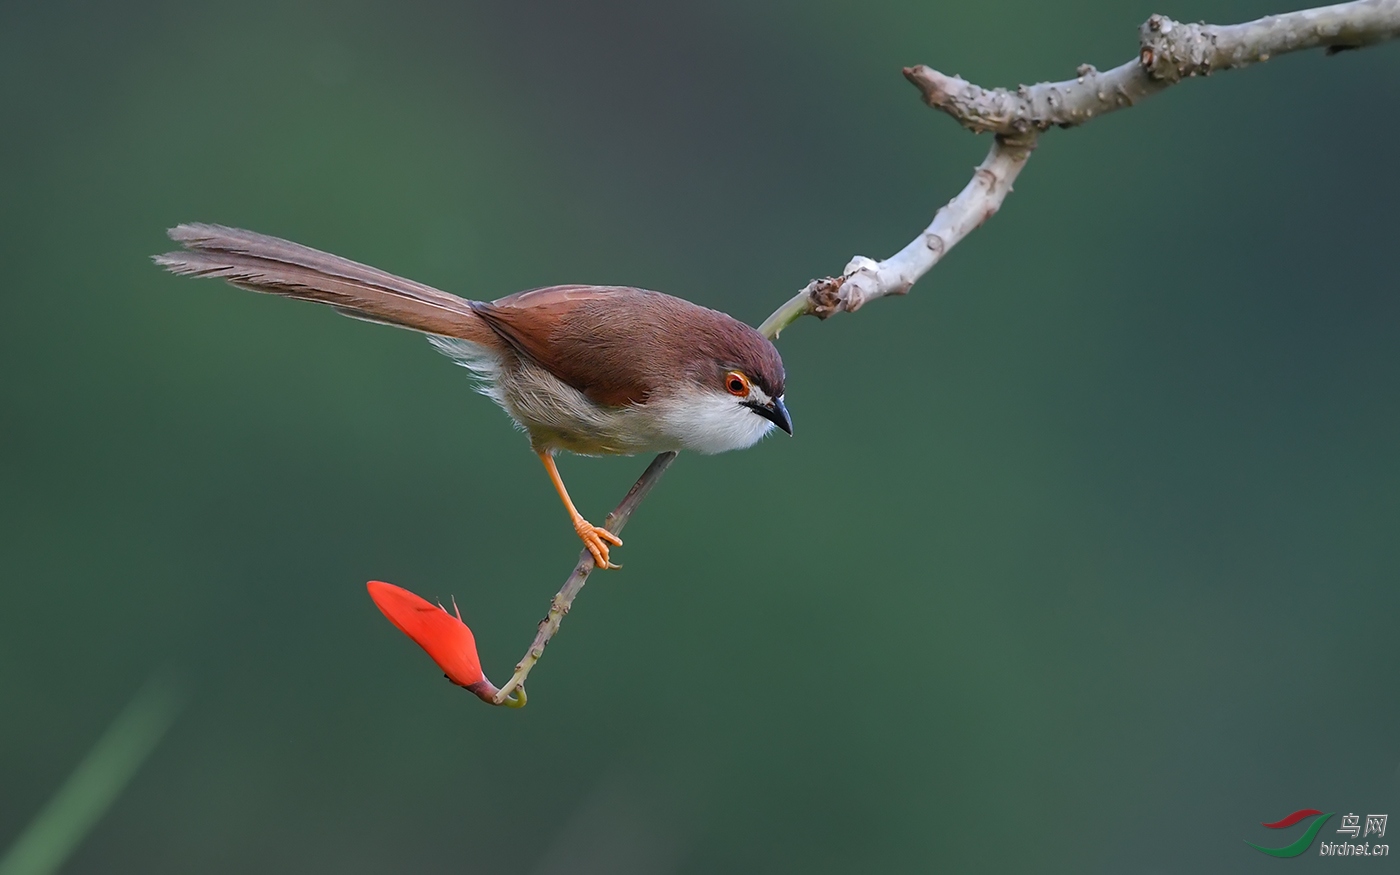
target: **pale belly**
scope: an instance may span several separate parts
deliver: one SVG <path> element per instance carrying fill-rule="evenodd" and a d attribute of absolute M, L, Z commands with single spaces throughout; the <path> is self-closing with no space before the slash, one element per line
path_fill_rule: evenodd
<path fill-rule="evenodd" d="M 775 426 L 720 393 L 706 393 L 695 390 L 670 398 L 653 400 L 644 405 L 609 407 L 599 405 L 543 369 L 528 365 L 506 368 L 495 353 L 465 341 L 429 336 L 435 347 L 474 373 L 481 392 L 497 402 L 530 437 L 532 445 L 539 452 L 565 451 L 582 455 L 628 455 L 680 450 L 711 454 L 752 446 Z"/>
<path fill-rule="evenodd" d="M 773 424 L 719 393 L 688 392 L 677 397 L 653 400 L 646 404 L 617 407 L 603 407 L 541 369 L 530 369 L 534 373 L 518 374 L 502 383 L 500 403 L 529 434 L 536 451 L 563 451 L 584 455 L 628 455 L 676 450 L 713 454 L 752 446 L 773 428 Z"/>

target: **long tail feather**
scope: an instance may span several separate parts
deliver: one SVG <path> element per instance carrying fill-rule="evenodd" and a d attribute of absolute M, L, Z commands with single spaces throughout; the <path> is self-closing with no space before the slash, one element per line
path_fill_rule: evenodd
<path fill-rule="evenodd" d="M 171 228 L 168 235 L 186 249 L 152 257 L 155 263 L 179 275 L 222 278 L 239 288 L 328 304 L 347 315 L 436 335 L 462 339 L 492 347 L 501 345 L 498 337 L 473 309 L 470 301 L 350 260 L 278 238 L 214 224 L 190 223 Z"/>

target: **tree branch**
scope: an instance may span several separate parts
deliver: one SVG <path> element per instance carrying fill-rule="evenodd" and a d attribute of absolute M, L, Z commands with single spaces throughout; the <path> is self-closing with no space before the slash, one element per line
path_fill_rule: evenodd
<path fill-rule="evenodd" d="M 514 675 L 493 697 L 493 704 L 522 707 L 527 699 L 523 684 L 530 671 L 542 655 L 549 641 L 558 630 L 563 618 L 569 611 L 573 601 L 596 566 L 590 551 L 584 548 L 574 569 L 552 601 L 548 613 L 539 623 L 534 641 L 522 660 L 516 665 Z M 605 519 L 603 527 L 616 534 L 620 533 L 634 511 L 676 458 L 677 452 L 672 451 L 658 454 L 619 504 Z M 511 692 L 519 690 L 516 698 L 511 698 Z"/>
<path fill-rule="evenodd" d="M 994 145 L 962 191 L 938 211 L 929 227 L 900 251 L 882 262 L 858 255 L 847 264 L 841 276 L 815 279 L 776 311 L 757 329 L 771 340 L 804 314 L 825 319 L 838 312 L 853 312 L 873 299 L 904 294 L 956 244 L 997 212 L 1034 149 L 1039 135 L 1052 127 L 1072 127 L 1134 104 L 1184 79 L 1247 66 L 1289 52 L 1326 46 L 1329 54 L 1400 37 L 1400 0 L 1360 0 L 1268 17 L 1237 25 L 1184 24 L 1155 14 L 1139 28 L 1139 57 L 1103 73 L 1083 64 L 1074 80 L 989 90 L 921 65 L 903 70 L 907 79 L 919 88 L 927 104 L 948 114 L 969 130 L 996 134 Z M 509 682 L 494 696 L 494 703 L 518 707 L 526 702 L 523 684 L 595 565 L 586 549 L 540 624 L 535 639 Z M 658 455 L 606 521 L 604 526 L 616 534 L 677 456 L 671 452 Z"/>
<path fill-rule="evenodd" d="M 853 312 L 873 298 L 904 293 L 957 242 L 997 211 L 1041 134 L 1052 127 L 1073 127 L 1110 112 L 1131 106 L 1187 78 L 1245 66 L 1289 52 L 1325 46 L 1331 52 L 1370 45 L 1400 36 L 1400 0 L 1357 0 L 1353 2 L 1267 17 L 1238 25 L 1183 24 L 1157 14 L 1139 28 L 1140 50 L 1137 58 L 1101 74 L 1091 65 L 1080 65 L 1076 79 L 1007 89 L 986 89 L 924 66 L 904 69 L 905 76 L 920 89 L 927 104 L 946 113 L 973 132 L 993 132 L 998 139 L 966 188 L 942 209 L 922 235 L 891 258 L 879 263 L 857 255 L 839 276 L 816 279 L 764 323 L 775 334 L 805 314 L 824 319 L 840 311 Z"/>
<path fill-rule="evenodd" d="M 1400 0 L 1358 0 L 1348 3 L 1272 16 L 1237 25 L 1184 24 L 1155 14 L 1139 28 L 1139 57 L 1103 73 L 1088 64 L 1079 66 L 1077 79 L 1023 86 L 1013 91 L 1004 88 L 984 89 L 957 76 L 949 76 L 924 66 L 905 68 L 905 77 L 919 88 L 928 106 L 944 111 L 970 130 L 1016 138 L 1033 137 L 1053 126 L 1070 127 L 1135 104 L 1187 78 L 1248 66 L 1290 52 L 1325 46 L 1332 52 L 1382 42 L 1400 35 Z"/>
<path fill-rule="evenodd" d="M 1035 141 L 1014 140 L 998 136 L 990 151 L 961 192 L 937 212 L 932 222 L 921 234 L 893 256 L 880 263 L 863 256 L 856 256 L 846 266 L 841 276 L 814 280 L 775 312 L 760 327 L 758 331 L 775 340 L 786 327 L 805 314 L 825 319 L 837 312 L 853 312 L 871 300 L 891 295 L 903 295 L 955 245 L 997 212 L 1035 146 Z"/>

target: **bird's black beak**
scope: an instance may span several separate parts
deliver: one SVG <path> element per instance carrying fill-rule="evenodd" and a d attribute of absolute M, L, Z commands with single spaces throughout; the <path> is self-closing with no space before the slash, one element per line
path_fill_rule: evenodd
<path fill-rule="evenodd" d="M 789 414 L 781 397 L 773 399 L 769 404 L 763 404 L 756 402 L 746 402 L 745 405 L 758 415 L 771 421 L 789 435 L 793 435 L 793 428 Z"/>

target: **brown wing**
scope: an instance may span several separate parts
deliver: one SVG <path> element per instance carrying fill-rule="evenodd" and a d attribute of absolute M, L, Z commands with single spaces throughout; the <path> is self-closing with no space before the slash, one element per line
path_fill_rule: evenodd
<path fill-rule="evenodd" d="M 169 236 L 187 249 L 153 257 L 157 264 L 177 274 L 221 278 L 238 287 L 298 299 L 329 304 L 348 316 L 499 347 L 498 337 L 476 313 L 470 301 L 350 260 L 281 239 L 240 229 L 208 224 L 182 224 L 169 231 Z"/>
<path fill-rule="evenodd" d="M 485 321 L 519 352 L 595 402 L 610 406 L 645 403 L 661 379 L 677 366 L 677 340 L 683 324 L 677 317 L 687 310 L 707 314 L 713 312 L 664 294 L 629 287 L 572 285 L 543 288 L 514 294 L 490 303 L 474 305 Z"/>

